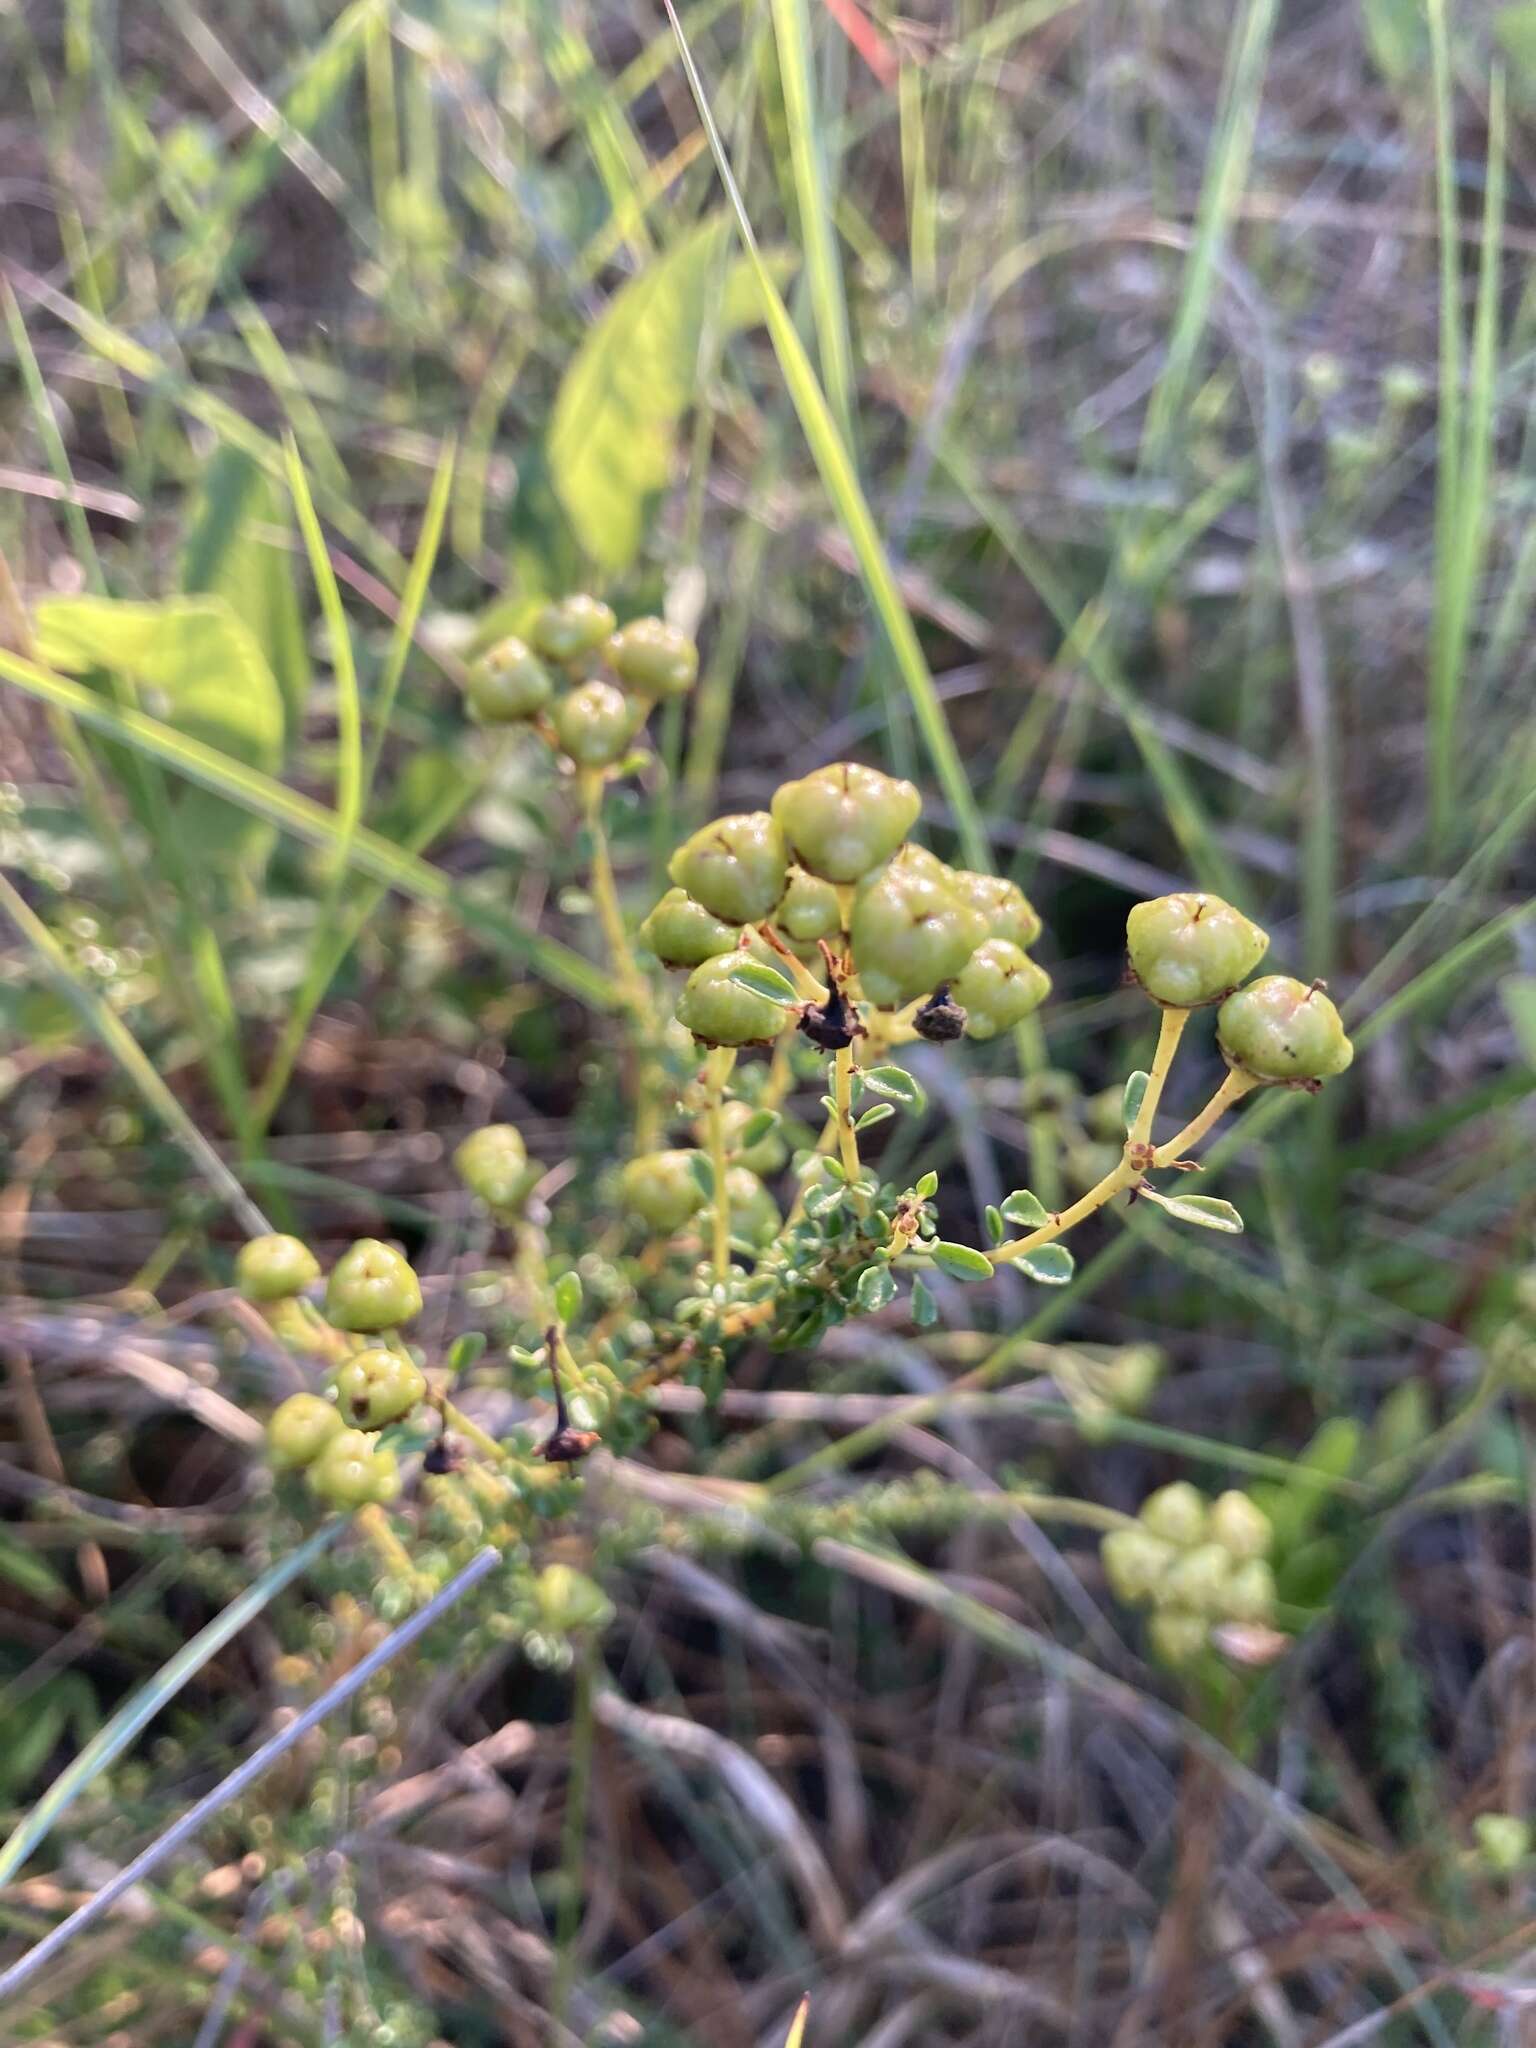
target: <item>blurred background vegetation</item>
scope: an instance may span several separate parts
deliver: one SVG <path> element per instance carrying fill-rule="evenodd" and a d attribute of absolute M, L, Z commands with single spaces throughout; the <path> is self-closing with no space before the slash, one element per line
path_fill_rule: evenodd
<path fill-rule="evenodd" d="M 1518 2042 L 1535 1991 L 1532 1875 L 1531 1335 L 1517 1295 L 1535 1218 L 1536 923 L 1532 923 L 1536 5 L 1039 0 L 894 12 L 856 0 L 697 0 L 680 14 L 700 93 L 659 10 L 535 0 L 12 1 L 0 9 L 1 929 L 0 1810 L 16 1820 L 109 1715 L 269 1561 L 273 1525 L 247 1480 L 276 1368 L 226 1294 L 241 1221 L 215 1171 L 325 1251 L 366 1230 L 403 1241 L 452 1329 L 490 1313 L 485 1235 L 446 1165 L 467 1130 L 506 1117 L 591 1221 L 616 1149 L 613 1035 L 573 804 L 536 746 L 495 749 L 462 715 L 462 664 L 537 597 L 583 583 L 698 627 L 704 674 L 611 819 L 624 902 L 640 915 L 682 830 L 845 754 L 915 777 L 943 852 L 979 834 L 1040 905 L 1056 992 L 1039 1041 L 919 1061 L 933 1106 L 917 1148 L 961 1220 L 1025 1180 L 1049 1201 L 1095 1177 L 1148 1027 L 1120 972 L 1129 903 L 1189 883 L 1227 893 L 1273 932 L 1276 961 L 1329 979 L 1362 1048 L 1350 1077 L 1316 1102 L 1269 1098 L 1214 1154 L 1248 1235 L 1193 1243 L 1138 1210 L 1090 1225 L 1079 1283 L 1043 1304 L 1014 1281 L 946 1296 L 938 1332 L 878 1319 L 743 1365 L 711 1417 L 674 1389 L 645 1460 L 674 1519 L 699 1482 L 805 1468 L 803 1541 L 632 1540 L 600 1496 L 559 1540 L 601 1573 L 617 1619 L 573 1672 L 539 1668 L 481 1614 L 470 1661 L 438 1641 L 0 2017 L 0 2042 L 779 2044 L 803 1990 L 818 2044 Z M 1132 1511 L 1157 1483 L 1250 1484 L 1291 1528 L 1290 1649 L 1256 1679 L 1242 1725 L 1198 1732 L 1105 1592 L 1092 1536 L 1012 1508 L 1018 1482 Z M 169 1819 L 374 1628 L 362 1564 L 271 1600 L 0 1892 L 0 1931 L 19 1947 Z M 99 661 L 78 598 L 183 605 L 142 705 L 39 685 Z M 1141 1416 L 1104 1415 L 1074 1382 L 1070 1344 L 1156 1344 L 1167 1370 Z M 842 1541 L 848 1471 L 865 1484 L 938 1476 L 898 1562 Z M 699 96 L 804 347 L 766 328 Z M 327 617 L 293 516 L 291 435 L 336 580 Z M 260 779 L 210 792 L 178 774 L 178 734 Z M 987 1394 L 897 1408 L 1006 1353 Z M 257 647 L 248 688 L 198 688 Z M 408 579 L 425 530 L 437 547 L 429 591 Z"/>

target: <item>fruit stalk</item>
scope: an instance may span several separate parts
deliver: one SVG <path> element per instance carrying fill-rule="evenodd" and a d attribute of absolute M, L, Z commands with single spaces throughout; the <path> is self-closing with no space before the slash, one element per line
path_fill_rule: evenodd
<path fill-rule="evenodd" d="M 1190 1014 L 1186 1009 L 1164 1008 L 1160 1013 L 1159 1036 L 1146 1088 L 1129 1136 L 1131 1144 L 1143 1144 L 1148 1141 L 1165 1084 Z"/>
<path fill-rule="evenodd" d="M 1220 1087 L 1203 1109 L 1170 1140 L 1153 1154 L 1152 1164 L 1160 1168 L 1172 1165 L 1205 1136 L 1229 1109 L 1260 1084 L 1253 1076 L 1235 1068 L 1230 1070 Z"/>
<path fill-rule="evenodd" d="M 715 1047 L 707 1056 L 704 1071 L 706 1094 L 705 1124 L 707 1148 L 713 1181 L 712 1234 L 712 1267 L 716 1282 L 721 1285 L 728 1280 L 730 1267 L 729 1195 L 727 1181 L 727 1156 L 723 1101 L 736 1058 L 735 1047 Z"/>
<path fill-rule="evenodd" d="M 861 1171 L 857 1139 L 853 1124 L 852 1101 L 853 1048 L 845 1045 L 835 1053 L 833 1075 L 833 1090 L 839 1158 L 851 1190 L 857 1190 Z"/>

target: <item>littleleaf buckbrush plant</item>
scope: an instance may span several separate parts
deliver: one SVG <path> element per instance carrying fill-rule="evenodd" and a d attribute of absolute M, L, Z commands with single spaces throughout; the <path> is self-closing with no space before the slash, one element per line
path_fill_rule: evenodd
<path fill-rule="evenodd" d="M 508 1352 L 516 1388 L 553 1408 L 546 1433 L 488 1434 L 451 1397 L 473 1353 L 438 1362 L 406 1333 L 421 1326 L 422 1288 L 405 1255 L 382 1240 L 362 1239 L 339 1256 L 325 1284 L 323 1311 L 304 1298 L 320 1267 L 298 1240 L 261 1239 L 241 1255 L 239 1283 L 326 1384 L 282 1403 L 269 1425 L 269 1462 L 289 1498 L 294 1474 L 326 1505 L 357 1510 L 397 1589 L 430 1585 L 402 1549 L 426 1525 L 450 1567 L 481 1537 L 537 1554 L 536 1533 L 576 1498 L 582 1461 L 601 1445 L 623 1455 L 651 1426 L 650 1388 L 675 1376 L 718 1391 L 744 1342 L 804 1348 L 845 1317 L 900 1312 L 924 1324 L 937 1312 L 924 1276 L 972 1284 L 1008 1262 L 1041 1287 L 1069 1281 L 1074 1261 L 1059 1240 L 1119 1195 L 1144 1194 L 1176 1222 L 1240 1230 L 1231 1206 L 1157 1186 L 1244 1095 L 1261 1086 L 1314 1087 L 1348 1065 L 1348 1041 L 1323 990 L 1276 974 L 1244 986 L 1268 946 L 1260 926 L 1214 895 L 1184 891 L 1134 906 L 1126 925 L 1130 976 L 1156 1008 L 1160 1027 L 1149 1071 L 1126 1084 L 1126 1133 L 1089 1190 L 1059 1210 L 1018 1189 L 990 1215 L 984 1250 L 941 1233 L 933 1171 L 888 1183 L 863 1157 L 862 1138 L 896 1115 L 922 1116 L 924 1092 L 895 1056 L 922 1040 L 949 1056 L 1020 1026 L 1049 998 L 1051 978 L 1033 955 L 1043 921 L 1014 881 L 951 866 L 911 836 L 922 822 L 917 788 L 859 763 L 836 762 L 781 786 L 764 809 L 731 812 L 692 830 L 670 854 L 667 886 L 638 925 L 636 953 L 608 851 L 604 797 L 648 757 L 637 747 L 654 706 L 690 691 L 699 671 L 694 643 L 657 618 L 618 621 L 602 600 L 581 592 L 551 603 L 468 672 L 469 707 L 482 723 L 521 722 L 546 743 L 577 796 L 597 920 L 623 998 L 632 1140 L 604 1181 L 620 1240 L 586 1261 L 595 1295 L 555 1259 L 558 1224 L 527 1197 L 537 1173 L 517 1125 L 494 1121 L 460 1139 L 452 1157 L 461 1182 L 505 1232 L 514 1317 Z M 1104 1571 L 1122 1598 L 1150 1606 L 1149 1641 L 1170 1669 L 1199 1669 L 1213 1630 L 1270 1627 L 1275 1602 L 1263 1515 L 1241 1494 L 1209 1502 L 1182 1482 L 1153 1496 L 1140 1519 L 1105 1536 Z M 1151 1398 L 1162 1366 L 1155 1346 L 1061 1353 L 1060 1382 L 1089 1434 Z M 1157 1143 L 1153 1130 L 1184 1031 L 1196 1010 L 1215 1005 L 1227 1080 L 1175 1135 Z M 796 1121 L 796 1100 L 821 1078 L 821 1131 Z"/>

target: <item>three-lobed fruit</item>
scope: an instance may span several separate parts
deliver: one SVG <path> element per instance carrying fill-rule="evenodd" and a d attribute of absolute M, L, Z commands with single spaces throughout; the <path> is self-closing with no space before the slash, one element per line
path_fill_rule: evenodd
<path fill-rule="evenodd" d="M 521 639 L 511 635 L 495 644 L 470 667 L 466 679 L 466 692 L 473 711 L 485 723 L 508 723 L 531 719 L 546 708 L 554 692 L 554 682 L 543 662 Z"/>
<path fill-rule="evenodd" d="M 406 1416 L 428 1392 L 425 1376 L 412 1360 L 385 1347 L 370 1347 L 349 1356 L 336 1370 L 333 1380 L 341 1413 L 357 1428 L 374 1432 Z"/>
<path fill-rule="evenodd" d="M 1189 1665 L 1205 1650 L 1210 1626 L 1203 1616 L 1183 1609 L 1165 1608 L 1157 1611 L 1149 1619 L 1147 1626 L 1150 1645 L 1160 1661 L 1174 1669 Z"/>
<path fill-rule="evenodd" d="M 470 1134 L 454 1149 L 453 1164 L 466 1189 L 493 1210 L 514 1207 L 527 1176 L 527 1156 L 523 1139 L 515 1125 L 502 1123 L 485 1125 Z"/>
<path fill-rule="evenodd" d="M 269 1233 L 247 1240 L 235 1257 L 235 1281 L 240 1294 L 248 1301 L 265 1304 L 284 1300 L 299 1294 L 320 1277 L 321 1267 L 313 1252 L 300 1239 L 283 1233 Z"/>
<path fill-rule="evenodd" d="M 620 689 L 600 678 L 592 678 L 577 686 L 556 703 L 551 719 L 561 748 L 578 767 L 591 769 L 609 767 L 627 752 L 635 729 L 635 709 Z"/>
<path fill-rule="evenodd" d="M 342 1417 L 333 1403 L 313 1393 L 303 1392 L 289 1396 L 274 1411 L 268 1422 L 266 1437 L 269 1460 L 277 1470 L 295 1470 L 308 1466 L 343 1427 Z"/>
<path fill-rule="evenodd" d="M 952 998 L 966 1013 L 966 1035 L 979 1040 L 988 1040 L 1023 1021 L 1042 1004 L 1051 990 L 1050 977 L 1013 942 L 991 937 L 979 945 L 951 983 Z"/>
<path fill-rule="evenodd" d="M 1350 1066 L 1354 1053 L 1337 1008 L 1318 985 L 1308 985 L 1281 974 L 1262 978 L 1228 997 L 1218 1013 L 1217 1033 L 1222 1052 L 1230 1064 L 1262 1082 L 1316 1083 L 1340 1074 Z"/>
<path fill-rule="evenodd" d="M 620 1176 L 620 1192 L 627 1206 L 657 1235 L 670 1235 L 690 1219 L 704 1204 L 705 1196 L 692 1164 L 694 1154 L 680 1148 L 639 1155 L 627 1162 Z"/>
<path fill-rule="evenodd" d="M 658 617 L 642 617 L 629 622 L 610 637 L 605 651 L 609 664 L 627 687 L 648 698 L 666 699 L 685 695 L 694 687 L 698 672 L 698 649 L 688 636 Z"/>
<path fill-rule="evenodd" d="M 767 917 L 784 894 L 789 866 L 783 833 L 769 812 L 756 812 L 723 816 L 698 830 L 673 854 L 668 868 L 669 878 L 714 915 L 735 925 L 754 924 Z"/>
<path fill-rule="evenodd" d="M 1269 938 L 1262 929 L 1220 897 L 1199 892 L 1180 892 L 1136 904 L 1126 920 L 1130 967 L 1146 993 L 1165 1007 L 1195 1008 L 1221 999 L 1246 978 L 1266 952 Z"/>
<path fill-rule="evenodd" d="M 732 977 L 744 954 L 739 952 L 713 957 L 692 970 L 677 1003 L 676 1016 L 701 1044 L 734 1047 L 770 1042 L 784 1027 L 792 1014 L 773 1000 L 735 982 Z"/>
<path fill-rule="evenodd" d="M 879 1008 L 895 1008 L 952 981 L 988 934 L 982 914 L 953 893 L 944 877 L 904 849 L 858 889 L 852 913 L 850 934 L 854 961 L 865 996 Z"/>
<path fill-rule="evenodd" d="M 1145 1528 L 1159 1538 L 1180 1548 L 1192 1547 L 1204 1540 L 1207 1524 L 1207 1507 L 1198 1490 L 1187 1481 L 1175 1481 L 1157 1490 L 1143 1504 L 1139 1519 Z"/>
<path fill-rule="evenodd" d="M 563 663 L 574 661 L 606 642 L 615 630 L 615 614 L 606 604 L 587 593 L 574 593 L 544 606 L 533 622 L 531 636 L 535 649 L 547 659 Z"/>
<path fill-rule="evenodd" d="M 328 1282 L 325 1306 L 326 1318 L 337 1328 L 364 1334 L 379 1332 L 409 1322 L 422 1310 L 420 1283 L 411 1265 L 397 1249 L 379 1240 L 366 1238 L 356 1241 L 335 1265 Z"/>
<path fill-rule="evenodd" d="M 1273 1541 L 1273 1531 L 1268 1516 L 1243 1492 L 1233 1489 L 1224 1492 L 1212 1503 L 1209 1513 L 1209 1533 L 1212 1540 L 1221 1545 L 1235 1561 L 1244 1562 L 1267 1557 Z"/>
<path fill-rule="evenodd" d="M 951 887 L 960 898 L 982 913 L 986 920 L 990 938 L 1008 941 L 1024 952 L 1038 939 L 1043 929 L 1042 919 L 1017 884 L 1006 878 L 964 869 L 950 869 Z"/>
<path fill-rule="evenodd" d="M 774 924 L 784 936 L 799 945 L 814 944 L 818 939 L 835 939 L 841 928 L 841 906 L 836 885 L 797 865 L 791 868 L 784 893 L 772 914 Z"/>
<path fill-rule="evenodd" d="M 856 763 L 842 762 L 827 765 L 804 777 L 781 785 L 772 798 L 772 811 L 798 861 L 813 874 L 835 883 L 853 883 L 896 852 L 922 809 L 920 794 L 912 784 Z"/>
<path fill-rule="evenodd" d="M 639 937 L 664 966 L 677 968 L 694 966 L 736 947 L 740 926 L 725 923 L 688 894 L 684 888 L 673 886 L 660 899 L 639 926 Z"/>
<path fill-rule="evenodd" d="M 322 1501 L 340 1509 L 355 1509 L 369 1504 L 386 1504 L 397 1496 L 400 1484 L 397 1462 L 391 1449 L 377 1444 L 372 1436 L 360 1430 L 343 1428 L 331 1438 L 308 1469 L 308 1485 Z"/>
<path fill-rule="evenodd" d="M 1101 1558 L 1109 1585 L 1118 1597 L 1132 1606 L 1152 1598 L 1176 1556 L 1173 1546 L 1139 1525 L 1134 1527 L 1114 1529 L 1101 1542 Z"/>

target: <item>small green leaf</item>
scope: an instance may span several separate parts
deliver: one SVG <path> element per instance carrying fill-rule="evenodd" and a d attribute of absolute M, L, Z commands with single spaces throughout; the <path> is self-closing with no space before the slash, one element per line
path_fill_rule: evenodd
<path fill-rule="evenodd" d="M 1075 1269 L 1075 1259 L 1069 1250 L 1058 1244 L 1045 1244 L 1020 1255 L 1014 1263 L 1038 1284 L 1055 1286 L 1067 1284 Z"/>
<path fill-rule="evenodd" d="M 888 1264 L 876 1264 L 865 1268 L 859 1277 L 856 1289 L 856 1297 L 860 1310 L 865 1313 L 875 1313 L 887 1306 L 896 1294 L 896 1283 Z"/>
<path fill-rule="evenodd" d="M 939 1181 L 936 1171 L 929 1170 L 923 1174 L 916 1184 L 914 1192 L 921 1201 L 929 1200 L 937 1193 Z"/>
<path fill-rule="evenodd" d="M 738 1149 L 745 1151 L 751 1149 L 759 1144 L 778 1128 L 781 1118 L 777 1111 L 769 1108 L 763 1108 L 755 1112 L 747 1121 L 740 1131 L 737 1141 Z"/>
<path fill-rule="evenodd" d="M 1140 1197 L 1152 1201 L 1176 1220 L 1208 1229 L 1231 1234 L 1241 1233 L 1244 1228 L 1243 1220 L 1233 1205 L 1219 1198 L 1200 1196 L 1171 1196 L 1144 1184 L 1137 1191 Z"/>
<path fill-rule="evenodd" d="M 822 1172 L 831 1179 L 837 1182 L 846 1184 L 848 1175 L 839 1158 L 829 1156 L 821 1161 Z"/>
<path fill-rule="evenodd" d="M 982 1252 L 969 1246 L 944 1240 L 935 1240 L 928 1248 L 936 1266 L 951 1278 L 968 1282 L 991 1278 L 994 1271 L 992 1263 Z"/>
<path fill-rule="evenodd" d="M 804 1203 L 806 1214 L 816 1220 L 822 1220 L 833 1214 L 844 1203 L 846 1192 L 845 1188 L 834 1183 L 814 1188 L 807 1192 Z"/>
<path fill-rule="evenodd" d="M 766 963 L 748 958 L 730 971 L 730 981 L 785 1008 L 795 1005 L 799 1001 L 792 983 L 783 975 Z"/>
<path fill-rule="evenodd" d="M 1147 1072 L 1136 1069 L 1127 1079 L 1124 1090 L 1122 1112 L 1125 1129 L 1129 1132 L 1133 1127 L 1141 1109 L 1150 1078 Z"/>
<path fill-rule="evenodd" d="M 888 1098 L 914 1113 L 921 1113 L 926 1107 L 926 1095 L 917 1080 L 903 1068 L 893 1065 L 883 1065 L 862 1072 L 863 1083 L 878 1095 Z"/>
<path fill-rule="evenodd" d="M 713 1168 L 707 1156 L 701 1152 L 696 1151 L 689 1154 L 689 1167 L 707 1201 L 713 1201 L 715 1192 Z"/>
<path fill-rule="evenodd" d="M 568 1325 L 575 1320 L 581 1309 L 583 1294 L 581 1278 L 575 1271 L 567 1271 L 554 1282 L 553 1299 L 556 1317 L 564 1325 Z"/>
<path fill-rule="evenodd" d="M 1536 974 L 1513 974 L 1502 979 L 1498 984 L 1498 993 L 1506 1014 L 1510 1021 L 1521 1057 L 1527 1066 L 1536 1069 Z"/>
<path fill-rule="evenodd" d="M 860 1114 L 855 1123 L 855 1131 L 862 1131 L 896 1115 L 895 1106 L 887 1101 L 874 1105 Z"/>
<path fill-rule="evenodd" d="M 1026 1229 L 1037 1228 L 1049 1221 L 1049 1213 L 1035 1195 L 1029 1190 L 1016 1190 L 1007 1197 L 1001 1206 L 1001 1214 L 1009 1222 Z"/>
<path fill-rule="evenodd" d="M 910 1312 L 914 1325 L 920 1328 L 931 1328 L 938 1319 L 938 1308 L 934 1296 L 921 1277 L 914 1277 L 912 1284 Z"/>
<path fill-rule="evenodd" d="M 994 1246 L 1002 1243 L 1007 1233 L 1001 1211 L 996 1206 L 988 1204 L 985 1209 L 984 1216 L 990 1241 Z"/>
<path fill-rule="evenodd" d="M 821 1105 L 829 1116 L 835 1117 L 840 1114 L 838 1105 L 833 1097 L 828 1094 L 823 1094 L 820 1099 Z"/>
<path fill-rule="evenodd" d="M 487 1340 L 484 1332 L 470 1331 L 460 1335 L 449 1348 L 446 1359 L 446 1365 L 451 1376 L 457 1378 L 472 1367 L 486 1350 Z"/>

